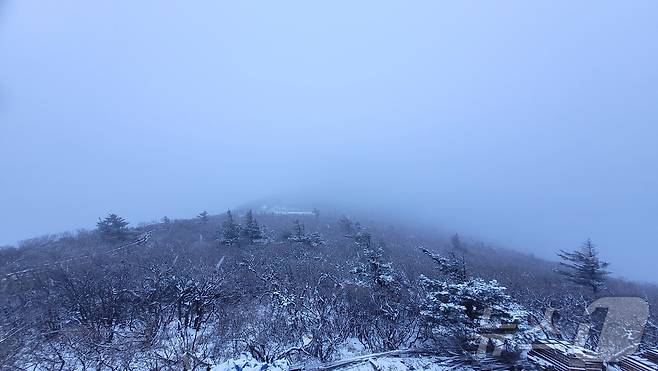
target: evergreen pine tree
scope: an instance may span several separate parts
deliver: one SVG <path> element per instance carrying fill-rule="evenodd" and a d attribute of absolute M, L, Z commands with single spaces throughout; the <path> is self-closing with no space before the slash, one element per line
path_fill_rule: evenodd
<path fill-rule="evenodd" d="M 437 264 L 438 268 L 444 276 L 454 282 L 465 282 L 469 276 L 467 275 L 465 259 L 452 253 L 449 259 L 438 254 L 432 252 L 425 248 L 420 249 L 426 254 Z"/>
<path fill-rule="evenodd" d="M 196 216 L 204 223 L 208 222 L 209 218 L 209 216 L 208 212 L 204 210 Z"/>
<path fill-rule="evenodd" d="M 305 227 L 303 223 L 302 223 L 297 219 L 296 218 L 293 222 L 293 234 L 292 238 L 296 241 L 298 242 L 302 242 L 304 240 L 305 236 Z"/>
<path fill-rule="evenodd" d="M 241 231 L 241 236 L 246 239 L 251 243 L 262 238 L 261 228 L 256 220 L 253 216 L 251 208 L 246 214 L 244 220 L 244 225 Z"/>
<path fill-rule="evenodd" d="M 99 232 L 102 239 L 108 242 L 118 242 L 125 241 L 128 237 L 128 230 L 127 226 L 129 223 L 122 218 L 115 214 L 110 214 L 102 220 L 99 218 L 97 225 L 98 232 Z"/>
<path fill-rule="evenodd" d="M 499 334 L 489 334 L 504 344 L 510 350 L 519 345 L 527 342 L 526 336 L 528 328 L 525 319 L 528 313 L 506 293 L 506 288 L 494 280 L 489 281 L 476 277 L 468 277 L 465 270 L 463 258 L 446 258 L 422 248 L 422 250 L 436 263 L 443 276 L 438 279 L 432 279 L 421 274 L 420 279 L 425 295 L 421 303 L 421 313 L 424 317 L 432 335 L 437 335 L 437 339 L 452 338 L 462 346 L 473 347 L 483 341 L 486 346 L 489 337 L 481 332 L 484 321 L 490 330 L 499 329 L 504 331 Z M 517 331 L 505 333 L 504 329 L 516 329 Z"/>
<path fill-rule="evenodd" d="M 464 250 L 464 248 L 460 238 L 459 234 L 455 233 L 451 238 L 451 245 L 453 249 L 458 251 L 460 250 Z"/>
<path fill-rule="evenodd" d="M 565 269 L 558 269 L 557 272 L 564 276 L 568 280 L 578 285 L 591 288 L 595 296 L 601 289 L 605 287 L 605 281 L 610 272 L 605 269 L 609 266 L 609 263 L 600 260 L 595 246 L 589 238 L 580 246 L 580 248 L 572 252 L 568 252 L 561 250 L 556 254 L 563 260 L 559 264 Z"/>
<path fill-rule="evenodd" d="M 222 234 L 221 243 L 224 244 L 231 245 L 235 244 L 239 242 L 240 232 L 240 225 L 236 224 L 233 218 L 232 214 L 229 209 L 226 214 L 226 219 L 222 225 Z"/>

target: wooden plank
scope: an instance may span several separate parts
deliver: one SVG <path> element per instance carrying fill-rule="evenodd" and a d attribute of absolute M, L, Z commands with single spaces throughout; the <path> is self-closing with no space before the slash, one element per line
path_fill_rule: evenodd
<path fill-rule="evenodd" d="M 645 358 L 655 363 L 658 363 L 658 349 L 652 349 L 645 351 L 643 355 L 644 355 Z"/>
<path fill-rule="evenodd" d="M 645 358 L 635 355 L 631 355 L 623 358 L 619 364 L 621 370 L 626 371 L 658 371 L 658 365 L 652 362 Z"/>
<path fill-rule="evenodd" d="M 541 369 L 549 369 L 552 367 L 559 371 L 600 371 L 603 367 L 603 363 L 595 358 L 595 353 L 584 348 L 578 347 L 563 341 L 541 341 L 533 344 L 533 348 L 528 355 L 530 359 L 534 361 Z M 583 355 L 580 358 L 577 354 Z"/>

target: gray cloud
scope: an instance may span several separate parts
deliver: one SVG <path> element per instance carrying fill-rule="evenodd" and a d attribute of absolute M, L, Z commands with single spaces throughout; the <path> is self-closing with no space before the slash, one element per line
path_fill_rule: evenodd
<path fill-rule="evenodd" d="M 164 216 L 191 217 L 204 208 L 214 212 L 271 194 L 303 192 L 336 202 L 407 214 L 419 220 L 552 258 L 556 249 L 574 247 L 590 236 L 619 275 L 656 281 L 651 261 L 656 259 L 658 106 L 658 48 L 653 40 L 658 31 L 655 2 L 625 4 L 571 3 L 534 4 L 523 2 L 469 5 L 464 4 L 363 2 L 312 4 L 306 2 L 171 4 L 123 1 L 109 3 L 16 1 L 6 4 L 0 27 L 0 83 L 5 98 L 0 115 L 0 226 L 0 244 L 41 234 L 92 226 L 96 217 L 113 211 L 136 223 Z"/>

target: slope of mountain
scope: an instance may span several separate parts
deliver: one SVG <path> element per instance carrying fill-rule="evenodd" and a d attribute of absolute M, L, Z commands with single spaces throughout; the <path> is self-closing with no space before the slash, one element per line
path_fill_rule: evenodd
<path fill-rule="evenodd" d="M 430 349 L 438 355 L 449 356 L 464 350 L 477 351 L 478 343 L 473 343 L 485 305 L 516 310 L 524 316 L 513 320 L 516 331 L 507 335 L 501 346 L 509 362 L 519 357 L 523 343 L 548 336 L 540 324 L 548 308 L 558 315 L 550 319 L 565 339 L 574 336 L 579 323 L 592 319 L 582 313 L 593 296 L 585 289 L 572 285 L 555 272 L 556 264 L 500 247 L 430 231 L 426 228 L 382 222 L 382 218 L 352 219 L 325 209 L 281 203 L 251 204 L 253 221 L 244 208 L 231 212 L 237 236 L 229 239 L 226 232 L 232 228 L 228 215 L 203 216 L 185 220 L 171 220 L 124 229 L 111 237 L 95 230 L 26 240 L 19 247 L 0 250 L 2 329 L 0 359 L 6 367 L 80 369 L 81 365 L 133 369 L 190 369 L 223 364 L 245 352 L 257 364 L 319 364 L 343 359 L 350 344 L 360 344 L 356 354 L 406 349 Z M 651 306 L 651 322 L 645 330 L 644 346 L 656 345 L 657 287 L 610 279 L 606 295 L 645 297 Z M 445 290 L 469 288 L 477 291 L 467 300 L 446 298 Z M 458 265 L 464 278 L 456 279 L 445 270 Z M 257 236 L 246 234 L 247 225 L 257 224 Z M 432 291 L 435 284 L 445 284 L 444 291 Z M 479 303 L 469 309 L 467 303 Z"/>

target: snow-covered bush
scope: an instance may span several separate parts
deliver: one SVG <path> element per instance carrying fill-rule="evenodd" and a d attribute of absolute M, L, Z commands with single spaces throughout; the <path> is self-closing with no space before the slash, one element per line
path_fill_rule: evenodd
<path fill-rule="evenodd" d="M 487 343 L 492 342 L 496 348 L 496 354 L 501 350 L 514 351 L 520 345 L 532 342 L 533 334 L 528 322 L 529 313 L 507 294 L 507 289 L 495 280 L 487 280 L 467 275 L 464 258 L 458 257 L 445 258 L 426 249 L 422 249 L 437 265 L 441 278 L 433 279 L 421 274 L 419 281 L 424 293 L 421 312 L 430 335 L 435 341 L 461 344 L 463 348 L 472 350 L 478 345 L 481 351 L 486 351 Z"/>
<path fill-rule="evenodd" d="M 418 334 L 418 310 L 414 303 L 415 292 L 413 288 L 402 274 L 394 269 L 392 263 L 384 259 L 383 245 L 375 249 L 369 247 L 363 248 L 363 260 L 351 272 L 357 276 L 358 287 L 354 292 L 354 299 L 357 307 L 361 308 L 361 317 L 357 319 L 357 336 L 365 345 L 374 350 L 391 350 L 410 345 L 415 339 Z"/>

